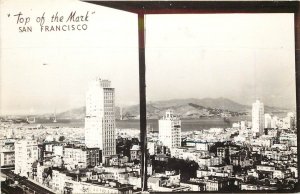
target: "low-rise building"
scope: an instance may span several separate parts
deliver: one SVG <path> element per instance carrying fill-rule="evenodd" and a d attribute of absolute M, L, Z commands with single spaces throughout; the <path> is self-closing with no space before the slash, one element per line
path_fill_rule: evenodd
<path fill-rule="evenodd" d="M 216 157 L 212 156 L 210 157 L 198 158 L 196 162 L 197 162 L 199 166 L 214 166 L 222 164 L 222 158 L 220 157 Z"/>
<path fill-rule="evenodd" d="M 262 190 L 277 190 L 278 188 L 276 187 L 266 186 L 254 184 L 245 183 L 241 183 L 240 187 L 242 191 L 243 190 L 249 190 L 253 191 Z"/>
<path fill-rule="evenodd" d="M 0 164 L 1 168 L 3 168 L 13 166 L 15 165 L 15 140 L 13 139 L 1 139 L 0 142 Z"/>
<path fill-rule="evenodd" d="M 196 142 L 196 147 L 195 145 L 196 149 L 196 150 L 207 151 L 209 151 L 210 145 L 209 143 L 205 142 Z"/>
<path fill-rule="evenodd" d="M 77 147 L 72 145 L 70 146 L 66 146 L 64 149 L 64 157 L 63 157 L 65 165 L 69 166 L 71 169 L 75 169 L 77 167 L 81 168 L 92 167 L 99 165 L 100 165 L 102 157 L 102 153 L 100 149 L 96 148 Z"/>
<path fill-rule="evenodd" d="M 292 173 L 292 177 L 297 178 L 298 178 L 298 168 L 296 167 L 290 166 L 292 167 L 288 167 L 288 168 Z"/>
<path fill-rule="evenodd" d="M 162 161 L 167 162 L 169 158 L 170 157 L 164 154 L 158 154 L 156 155 L 155 156 L 155 160 L 160 161 Z"/>
<path fill-rule="evenodd" d="M 229 158 L 230 160 L 230 164 L 234 165 L 232 166 L 237 166 L 244 167 L 251 166 L 253 164 L 253 160 L 249 157 L 247 153 L 243 152 L 239 152 L 239 153 L 231 155 Z"/>
<path fill-rule="evenodd" d="M 68 193 L 106 193 L 125 194 L 131 194 L 133 191 L 133 187 L 132 185 L 124 184 L 120 184 L 119 182 L 115 181 L 94 181 L 78 182 L 74 180 L 70 179 L 66 179 L 64 183 L 64 190 L 61 192 Z"/>
<path fill-rule="evenodd" d="M 170 183 L 167 177 L 149 177 L 148 180 L 148 187 L 149 191 L 160 192 L 176 192 L 189 191 L 190 189 L 191 188 L 187 186 L 183 186 Z"/>
<path fill-rule="evenodd" d="M 230 177 L 232 174 L 233 170 L 233 166 L 231 165 L 218 165 L 216 166 L 211 166 L 206 169 L 203 169 L 197 170 L 197 176 L 198 178 L 202 178 L 210 176 L 221 177 Z"/>
<path fill-rule="evenodd" d="M 229 188 L 229 179 L 227 178 L 213 177 L 209 177 L 211 178 L 207 178 L 203 179 L 203 183 L 205 184 L 205 190 L 208 191 L 221 191 L 228 190 Z"/>
<path fill-rule="evenodd" d="M 273 178 L 283 179 L 288 178 L 292 176 L 292 174 L 290 170 L 274 170 L 273 173 Z"/>
<path fill-rule="evenodd" d="M 256 168 L 256 170 L 261 171 L 268 171 L 270 172 L 273 171 L 271 172 L 275 171 L 275 167 L 274 166 L 262 165 L 257 165 Z"/>
<path fill-rule="evenodd" d="M 254 177 L 258 179 L 259 177 L 259 175 L 256 169 L 252 169 L 247 171 L 247 175 L 250 176 Z"/>
<path fill-rule="evenodd" d="M 192 191 L 205 191 L 205 184 L 202 182 L 198 182 L 190 180 L 188 181 L 184 181 L 179 184 L 182 186 L 189 187 L 189 190 Z"/>
<path fill-rule="evenodd" d="M 130 157 L 131 161 L 138 160 L 140 160 L 141 153 L 140 146 L 138 145 L 133 145 L 131 149 L 130 150 Z"/>

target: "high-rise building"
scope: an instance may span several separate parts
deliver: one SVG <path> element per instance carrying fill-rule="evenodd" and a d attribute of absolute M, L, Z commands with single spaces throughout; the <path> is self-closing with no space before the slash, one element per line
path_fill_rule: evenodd
<path fill-rule="evenodd" d="M 278 128 L 279 118 L 277 116 L 273 116 L 271 122 L 271 128 L 275 128 L 274 129 Z"/>
<path fill-rule="evenodd" d="M 265 128 L 271 128 L 271 124 L 272 118 L 270 114 L 266 114 L 264 115 L 265 119 L 264 123 L 265 121 Z"/>
<path fill-rule="evenodd" d="M 247 121 L 242 121 L 241 120 L 240 125 L 241 130 L 246 130 L 247 128 Z"/>
<path fill-rule="evenodd" d="M 289 129 L 294 130 L 296 127 L 296 117 L 294 113 L 292 112 L 290 112 L 287 114 L 288 124 Z"/>
<path fill-rule="evenodd" d="M 180 147 L 181 145 L 181 120 L 176 116 L 175 116 L 173 111 L 172 110 L 168 110 L 163 118 L 159 120 L 159 139 L 163 144 L 164 145 L 171 149 L 172 148 Z"/>
<path fill-rule="evenodd" d="M 116 154 L 116 149 L 115 126 L 115 97 L 114 88 L 111 87 L 111 82 L 108 80 L 103 80 L 98 78 L 91 83 L 88 90 L 86 94 L 86 107 L 85 130 L 85 143 L 88 148 L 100 148 L 102 151 L 102 156 L 104 157 L 114 155 Z"/>
<path fill-rule="evenodd" d="M 256 100 L 256 101 L 252 106 L 252 131 L 254 134 L 261 135 L 264 133 L 264 119 L 265 121 L 264 114 L 264 104 L 258 100 Z"/>
<path fill-rule="evenodd" d="M 16 174 L 20 174 L 22 176 L 31 176 L 33 171 L 32 170 L 32 164 L 38 160 L 38 146 L 36 141 L 34 140 L 28 140 L 24 139 L 16 142 L 15 143 L 15 172 Z"/>

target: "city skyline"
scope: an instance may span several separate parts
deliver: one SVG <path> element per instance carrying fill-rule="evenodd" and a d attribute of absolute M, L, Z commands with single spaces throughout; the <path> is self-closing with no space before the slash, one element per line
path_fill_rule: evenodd
<path fill-rule="evenodd" d="M 199 191 L 228 191 L 235 192 L 245 190 L 272 190 L 288 192 L 293 190 L 298 183 L 296 122 L 294 113 L 289 113 L 284 117 L 272 116 L 265 114 L 269 119 L 268 124 L 264 126 L 263 114 L 264 104 L 257 100 L 253 105 L 253 119 L 251 123 L 241 119 L 233 123 L 231 127 L 222 128 L 214 127 L 198 131 L 193 130 L 181 132 L 181 120 L 172 109 L 167 110 L 164 117 L 158 121 L 160 130 L 155 132 L 148 130 L 147 137 L 148 157 L 149 161 L 147 165 L 148 175 L 147 181 L 148 185 L 147 190 L 162 192 Z M 40 193 L 55 193 L 59 192 L 74 193 L 88 192 L 95 193 L 140 193 L 141 183 L 140 175 L 141 171 L 141 148 L 138 135 L 133 129 L 113 130 L 114 138 L 107 137 L 105 133 L 111 134 L 112 130 L 101 125 L 110 125 L 111 105 L 114 100 L 114 90 L 110 86 L 110 81 L 98 79 L 92 83 L 86 97 L 87 102 L 86 127 L 82 128 L 66 126 L 51 127 L 38 125 L 34 127 L 29 124 L 21 125 L 22 130 L 10 130 L 14 125 L 12 120 L 1 120 L 1 140 L 1 167 L 9 167 L 1 172 L 7 179 L 1 183 L 6 191 L 15 188 L 29 188 L 34 191 L 44 188 Z M 112 139 L 117 153 L 107 152 L 104 141 L 109 144 Z M 104 145 L 102 146 L 86 133 L 92 128 L 91 132 L 103 141 Z M 153 180 L 168 180 L 167 184 L 156 184 Z M 97 135 L 96 125 L 106 132 Z M 10 180 L 20 180 L 13 185 Z M 82 139 L 84 133 L 86 138 Z M 34 133 L 34 135 L 24 135 Z"/>
<path fill-rule="evenodd" d="M 249 105 L 258 98 L 265 102 L 270 106 L 285 107 L 295 109 L 296 98 L 294 50 L 293 14 L 240 14 L 238 18 L 235 14 L 207 14 L 197 15 L 189 14 L 184 16 L 174 15 L 155 15 L 146 17 L 146 69 L 147 101 L 192 98 L 213 98 L 224 97 L 239 103 Z M 45 33 L 35 31 L 30 34 L 16 32 L 15 23 L 5 15 L 15 10 L 14 3 L 5 2 L 1 8 L 1 23 L 7 27 L 2 29 L 3 39 L 1 46 L 1 51 L 4 56 L 1 60 L 1 115 L 10 114 L 36 114 L 58 112 L 84 106 L 88 82 L 94 77 L 99 76 L 112 80 L 116 89 L 116 106 L 135 105 L 139 103 L 137 29 L 137 16 L 133 14 L 80 2 L 67 2 L 64 9 L 61 3 L 51 3 L 39 4 L 33 0 L 18 5 L 20 10 L 32 16 L 40 14 L 40 10 L 46 7 L 49 13 L 58 11 L 63 14 L 80 7 L 83 11 L 95 11 L 95 15 L 90 17 L 89 28 L 87 32 Z"/>
<path fill-rule="evenodd" d="M 29 117 L 32 116 L 49 116 L 53 117 L 53 118 L 57 116 L 57 114 L 67 114 L 67 112 L 70 112 L 78 110 L 84 108 L 86 108 L 86 103 L 83 103 L 85 104 L 74 106 L 75 107 L 70 107 L 66 109 L 62 109 L 59 111 L 55 108 L 52 110 L 47 111 L 37 112 L 33 109 L 29 109 L 28 111 L 24 111 L 11 113 L 4 113 L 0 114 L 0 116 L 22 116 L 20 117 L 26 116 L 30 119 L 35 119 L 35 117 Z M 250 107 L 247 109 L 250 113 L 251 111 L 251 107 L 253 103 L 254 102 L 247 104 L 243 104 L 228 98 L 222 97 L 211 98 L 209 97 L 206 97 L 202 98 L 181 98 L 183 99 L 176 98 L 172 98 L 164 100 L 150 101 L 147 100 L 147 106 L 156 103 L 166 103 L 170 102 L 174 103 L 174 101 L 187 101 L 187 103 L 189 99 L 194 100 L 210 100 L 214 101 L 214 100 L 218 101 L 219 99 L 222 100 L 227 100 L 240 105 Z M 273 106 L 268 105 L 270 104 L 264 103 L 265 105 L 266 106 L 272 109 L 281 111 L 286 112 L 296 112 L 297 106 L 293 107 Z M 120 110 L 124 108 L 129 108 L 137 106 L 139 106 L 139 103 L 135 104 L 134 103 L 126 105 L 126 104 L 121 105 L 116 103 L 115 107 L 119 108 Z M 269 114 L 273 114 L 277 114 L 271 110 L 268 111 Z M 260 98 L 255 99 L 260 101 Z M 202 105 L 197 103 L 197 105 Z M 205 107 L 208 108 L 212 108 L 210 107 Z M 228 109 L 224 109 L 225 111 Z M 216 106 L 218 106 L 217 103 Z"/>
<path fill-rule="evenodd" d="M 60 1 L 16 0 L 12 2 L 1 1 L 0 12 L 0 30 L 1 36 L 0 51 L 0 147 L 1 191 L 8 194 L 25 193 L 54 194 L 95 193 L 136 194 L 158 192 L 176 193 L 205 192 L 233 193 L 250 191 L 267 192 L 295 192 L 299 190 L 298 163 L 298 110 L 296 106 L 295 37 L 300 30 L 293 25 L 300 20 L 296 16 L 300 11 L 295 9 L 300 5 L 293 2 L 249 2 L 249 7 L 240 2 L 154 2 L 91 2 L 115 7 L 143 9 L 136 14 L 95 5 L 86 2 L 70 0 Z M 152 11 L 175 13 L 181 14 L 155 14 L 151 15 Z M 228 13 L 231 3 L 237 13 Z M 277 13 L 278 9 L 287 13 Z M 182 14 L 191 12 L 200 14 Z"/>

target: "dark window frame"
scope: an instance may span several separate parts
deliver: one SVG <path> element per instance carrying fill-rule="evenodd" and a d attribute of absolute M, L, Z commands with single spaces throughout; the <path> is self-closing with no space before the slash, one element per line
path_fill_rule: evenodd
<path fill-rule="evenodd" d="M 209 13 L 214 14 L 229 13 L 227 14 L 236 13 L 294 13 L 295 43 L 295 61 L 296 83 L 296 98 L 297 120 L 297 130 L 300 119 L 299 113 L 300 91 L 299 89 L 300 79 L 299 73 L 300 67 L 300 2 L 294 1 L 217 1 L 110 1 L 88 0 L 86 2 L 134 13 L 138 15 L 139 64 L 140 113 L 140 134 L 142 157 L 141 161 L 142 187 L 143 192 L 147 190 L 147 156 L 146 152 L 147 148 L 146 135 L 146 99 L 145 66 L 145 36 L 144 32 L 145 28 L 144 23 L 144 16 L 148 14 L 202 14 Z M 264 193 L 268 192 L 272 193 L 281 191 L 246 191 L 246 193 Z M 299 181 L 297 185 L 293 192 L 300 191 Z M 297 133 L 297 142 L 300 138 L 300 133 Z M 299 151 L 300 142 L 296 146 Z M 298 161 L 300 158 L 298 153 Z M 298 169 L 300 166 L 298 162 Z M 245 191 L 238 191 L 242 193 Z"/>

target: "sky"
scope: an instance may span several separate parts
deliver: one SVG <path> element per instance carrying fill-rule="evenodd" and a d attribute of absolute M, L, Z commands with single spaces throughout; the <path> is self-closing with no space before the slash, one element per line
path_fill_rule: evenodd
<path fill-rule="evenodd" d="M 257 98 L 271 106 L 295 108 L 296 95 L 295 88 L 294 19 L 292 14 L 204 14 L 202 15 L 158 15 L 148 16 L 146 33 L 147 41 L 147 63 L 148 100 L 157 100 L 166 99 L 170 96 L 176 96 L 176 98 L 184 98 L 188 97 L 201 98 L 209 97 L 213 98 L 224 97 L 243 104 L 252 104 Z"/>
<path fill-rule="evenodd" d="M 25 2 L 21 1 L 9 1 L 1 0 L 1 32 L 0 85 L 0 114 L 35 114 L 64 111 L 73 108 L 84 106 L 85 102 L 85 95 L 89 82 L 97 76 L 111 80 L 116 92 L 116 106 L 123 106 L 139 104 L 138 63 L 137 15 L 130 13 L 72 0 L 56 1 L 42 1 L 30 0 Z M 146 15 L 146 69 L 147 101 L 187 98 L 212 98 L 225 97 L 243 104 L 251 104 L 257 97 L 267 104 L 273 106 L 295 108 L 295 88 L 294 33 L 293 14 L 206 14 L 196 15 L 189 14 L 185 15 Z M 86 24 L 87 29 L 83 30 L 51 32 L 41 32 L 38 20 L 44 13 L 45 21 L 44 26 L 59 25 L 81 25 Z M 89 12 L 88 21 L 68 23 L 65 21 L 72 11 L 85 16 Z M 30 17 L 30 21 L 25 25 L 17 22 L 17 14 L 21 12 L 24 17 Z M 66 19 L 62 22 L 51 22 L 51 16 L 57 13 Z M 19 27 L 32 26 L 32 32 L 19 32 Z"/>

